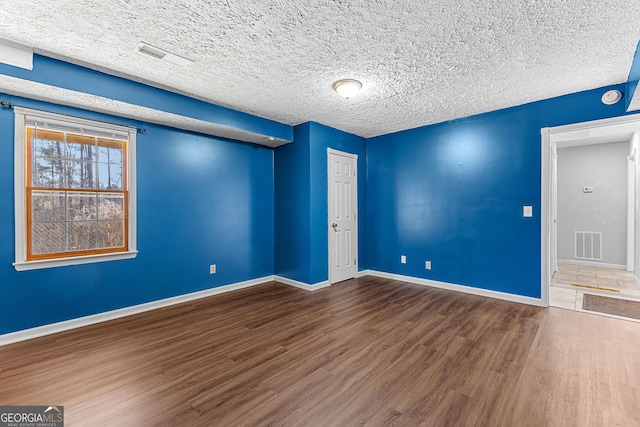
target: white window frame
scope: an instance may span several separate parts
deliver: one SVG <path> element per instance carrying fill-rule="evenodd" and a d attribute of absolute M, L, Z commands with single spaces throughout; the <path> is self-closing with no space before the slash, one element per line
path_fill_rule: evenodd
<path fill-rule="evenodd" d="M 137 129 L 133 127 L 122 126 L 37 110 L 14 106 L 15 124 L 14 175 L 15 197 L 15 261 L 13 265 L 17 271 L 21 271 L 75 265 L 135 258 L 137 254 L 136 237 L 137 232 L 136 221 L 136 139 Z M 25 141 L 25 126 L 27 118 L 37 118 L 52 122 L 64 123 L 85 129 L 91 129 L 101 132 L 111 132 L 123 135 L 128 135 L 127 156 L 127 162 L 128 214 L 128 250 L 124 252 L 75 256 L 71 257 L 27 261 L 26 226 L 26 172 L 27 145 Z"/>

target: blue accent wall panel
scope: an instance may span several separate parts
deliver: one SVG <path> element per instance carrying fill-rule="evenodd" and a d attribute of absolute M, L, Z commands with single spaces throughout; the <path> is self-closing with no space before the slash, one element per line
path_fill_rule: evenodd
<path fill-rule="evenodd" d="M 275 274 L 304 283 L 311 284 L 311 218 L 310 150 L 310 123 L 305 123 L 294 127 L 294 142 L 277 148 L 274 153 L 275 209 Z"/>
<path fill-rule="evenodd" d="M 367 248 L 366 239 L 366 139 L 313 122 L 308 122 L 294 128 L 294 142 L 275 149 L 275 191 L 276 195 L 275 208 L 275 239 L 276 243 L 275 256 L 275 270 L 277 275 L 312 285 L 328 280 L 328 212 L 327 147 L 358 155 L 359 254 L 360 270 L 365 269 Z"/>
<path fill-rule="evenodd" d="M 367 140 L 367 237 L 369 269 L 539 298 L 541 289 L 540 265 L 541 225 L 541 128 L 624 115 L 624 103 L 606 107 L 599 99 L 607 89 L 624 90 L 623 84 L 564 96 L 507 109 L 382 136 Z M 533 205 L 534 218 L 524 218 L 521 213 L 524 205 Z M 425 270 L 425 260 L 432 260 L 432 270 Z M 400 264 L 401 255 L 407 256 L 407 264 Z"/>
<path fill-rule="evenodd" d="M 636 48 L 636 49 L 630 70 L 626 85 L 626 92 L 623 97 L 627 109 L 628 109 L 637 89 L 640 78 L 640 41 Z"/>
<path fill-rule="evenodd" d="M 234 142 L 149 124 L 3 95 L 2 99 L 21 105 L 87 118 L 146 128 L 146 132 L 137 135 L 137 238 L 139 255 L 134 259 L 20 272 L 14 271 L 14 220 L 13 157 L 14 113 L 7 108 L 0 109 L 0 248 L 0 334 L 16 331 L 266 276 L 272 275 L 274 270 L 274 206 L 273 149 Z M 209 275 L 209 265 L 216 263 L 218 272 L 214 275 Z"/>
<path fill-rule="evenodd" d="M 328 234 L 329 230 L 328 215 L 328 172 L 327 149 L 329 148 L 358 155 L 357 171 L 358 193 L 358 245 L 359 271 L 366 269 L 367 251 L 366 220 L 366 139 L 320 124 L 311 122 L 310 126 L 311 184 L 311 283 L 318 283 L 328 279 Z"/>

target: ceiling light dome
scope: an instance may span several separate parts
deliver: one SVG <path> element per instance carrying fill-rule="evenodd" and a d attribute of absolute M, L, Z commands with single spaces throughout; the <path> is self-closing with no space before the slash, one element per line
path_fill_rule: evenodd
<path fill-rule="evenodd" d="M 362 83 L 360 81 L 353 79 L 343 79 L 335 81 L 332 85 L 332 88 L 341 96 L 348 99 L 356 95 L 362 87 Z"/>
<path fill-rule="evenodd" d="M 609 90 L 603 94 L 602 99 L 601 97 L 602 102 L 606 105 L 612 105 L 616 103 L 622 98 L 622 94 L 620 91 L 616 90 Z"/>

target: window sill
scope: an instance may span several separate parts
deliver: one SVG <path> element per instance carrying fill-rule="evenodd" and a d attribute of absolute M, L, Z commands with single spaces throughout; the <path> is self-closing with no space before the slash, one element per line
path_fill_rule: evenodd
<path fill-rule="evenodd" d="M 125 252 L 91 255 L 66 258 L 60 258 L 44 260 L 17 262 L 13 263 L 14 268 L 18 271 L 24 271 L 40 269 L 76 265 L 127 259 L 136 258 L 138 251 L 129 251 Z"/>

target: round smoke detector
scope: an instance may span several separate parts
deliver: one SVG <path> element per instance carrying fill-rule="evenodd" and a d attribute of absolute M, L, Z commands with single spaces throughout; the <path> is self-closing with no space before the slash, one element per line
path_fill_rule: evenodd
<path fill-rule="evenodd" d="M 615 104 L 622 98 L 622 94 L 620 91 L 616 90 L 609 90 L 603 94 L 602 99 L 601 97 L 602 102 L 606 105 L 611 105 Z"/>

